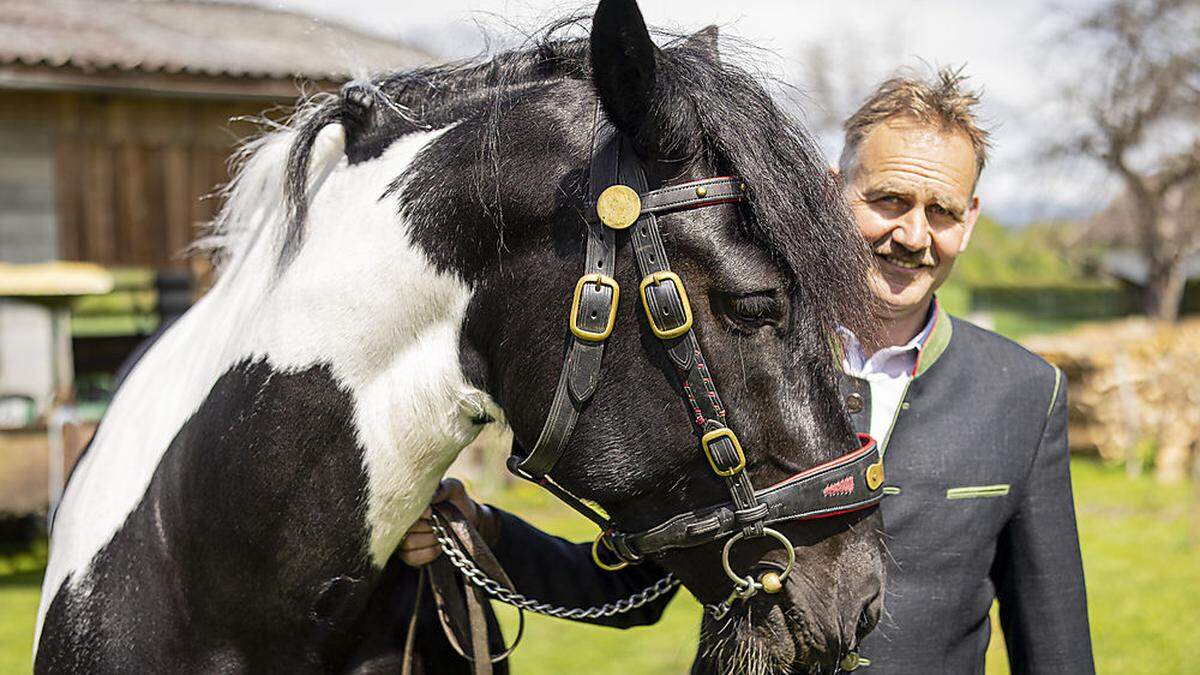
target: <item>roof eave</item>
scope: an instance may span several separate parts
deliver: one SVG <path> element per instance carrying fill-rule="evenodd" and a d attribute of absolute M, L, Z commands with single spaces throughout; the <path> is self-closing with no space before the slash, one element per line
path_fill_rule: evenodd
<path fill-rule="evenodd" d="M 346 79 L 323 78 L 319 79 L 209 75 L 181 72 L 155 72 L 116 69 L 88 70 L 70 67 L 9 63 L 0 65 L 0 89 L 12 89 L 75 92 L 116 93 L 160 97 L 253 100 L 293 100 L 301 95 L 301 82 L 309 90 L 326 90 L 335 88 Z"/>

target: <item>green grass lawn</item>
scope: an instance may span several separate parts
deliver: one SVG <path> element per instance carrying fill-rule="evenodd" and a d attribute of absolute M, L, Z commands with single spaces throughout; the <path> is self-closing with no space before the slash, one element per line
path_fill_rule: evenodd
<path fill-rule="evenodd" d="M 1199 486 L 1160 486 L 1151 476 L 1130 481 L 1120 469 L 1101 467 L 1093 463 L 1074 462 L 1073 469 L 1097 667 L 1100 673 L 1200 673 L 1200 540 L 1200 500 L 1194 492 Z"/>
<path fill-rule="evenodd" d="M 1085 460 L 1073 461 L 1075 491 L 1088 585 L 1093 636 L 1099 673 L 1200 673 L 1196 660 L 1200 650 L 1200 551 L 1189 537 L 1189 508 L 1193 519 L 1200 516 L 1188 486 L 1160 486 L 1152 478 L 1128 479 L 1122 471 Z M 693 657 L 700 609 L 686 593 L 681 593 L 658 625 L 626 631 L 592 627 L 531 615 L 525 640 L 513 658 L 515 672 L 527 674 L 589 672 L 603 662 L 605 671 L 633 675 L 685 672 Z M 41 551 L 0 554 L 0 674 L 27 672 L 43 555 Z M 592 537 L 593 526 L 533 487 L 523 485 L 490 499 L 555 532 L 581 540 Z M 1007 673 L 998 636 L 989 655 L 989 675 Z M 513 615 L 501 608 L 507 624 Z"/>
<path fill-rule="evenodd" d="M 45 563 L 45 544 L 40 544 L 31 550 L 0 549 L 0 674 L 25 673 L 31 670 L 30 658 L 33 640 L 33 629 L 37 608 L 42 574 Z"/>

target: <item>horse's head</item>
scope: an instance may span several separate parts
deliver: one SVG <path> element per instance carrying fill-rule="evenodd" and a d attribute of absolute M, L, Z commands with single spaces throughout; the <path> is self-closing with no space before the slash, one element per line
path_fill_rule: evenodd
<path fill-rule="evenodd" d="M 467 379 L 496 403 L 492 411 L 512 427 L 520 457 L 538 444 L 574 336 L 565 329 L 578 279 L 589 270 L 613 277 L 621 288 L 612 331 L 605 341 L 595 391 L 571 400 L 580 413 L 548 472 L 556 489 L 602 509 L 621 532 L 643 532 L 674 516 L 729 502 L 735 481 L 719 478 L 699 442 L 705 432 L 727 426 L 739 437 L 753 493 L 858 450 L 859 445 L 839 402 L 829 339 L 837 325 L 863 329 L 869 296 L 865 285 L 866 251 L 819 154 L 804 131 L 777 107 L 758 80 L 719 59 L 710 33 L 656 47 L 633 0 L 603 0 L 592 24 L 590 40 L 552 41 L 481 65 L 425 71 L 376 82 L 391 107 L 347 99 L 341 114 L 350 158 L 377 155 L 394 134 L 376 129 L 384 118 L 403 131 L 416 125 L 442 129 L 394 182 L 410 238 L 439 271 L 454 273 L 471 287 L 460 336 L 460 362 Z M 878 619 L 884 570 L 876 508 L 841 513 L 830 507 L 828 516 L 771 522 L 792 544 L 796 561 L 778 593 L 761 592 L 706 625 L 707 658 L 724 668 L 745 669 L 732 659 L 753 656 L 770 670 L 835 663 Z M 656 218 L 666 255 L 689 295 L 694 337 L 707 364 L 688 385 L 679 358 L 690 358 L 676 338 L 661 339 L 648 322 L 634 243 L 641 225 L 611 233 L 616 255 L 595 271 L 586 244 L 596 231 L 594 135 L 598 109 L 626 147 L 614 184 L 640 166 L 648 190 L 719 176 L 739 176 L 746 191 L 728 200 L 707 200 L 701 208 L 663 211 Z M 681 541 L 651 553 L 707 605 L 724 602 L 735 586 L 722 567 L 723 546 L 750 518 L 718 536 Z M 742 536 L 727 560 L 738 577 L 755 579 L 781 566 L 788 554 L 773 538 Z M 864 490 L 856 481 L 834 481 L 816 488 L 835 501 Z M 724 405 L 696 400 L 704 381 L 712 383 Z M 583 292 L 611 293 L 598 285 Z"/>

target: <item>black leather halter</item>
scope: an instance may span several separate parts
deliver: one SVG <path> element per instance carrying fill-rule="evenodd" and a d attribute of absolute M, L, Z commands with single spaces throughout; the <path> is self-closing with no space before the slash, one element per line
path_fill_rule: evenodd
<path fill-rule="evenodd" d="M 660 213 L 747 201 L 747 186 L 738 177 L 717 177 L 651 190 L 630 140 L 615 130 L 597 108 L 592 144 L 587 211 L 587 247 L 585 269 L 576 286 L 569 318 L 570 342 L 547 419 L 532 450 L 522 456 L 515 450 L 507 465 L 518 476 L 538 483 L 602 528 L 596 543 L 603 542 L 622 562 L 614 565 L 603 562 L 594 543 L 594 558 L 604 569 L 616 569 L 672 549 L 692 547 L 728 537 L 722 563 L 736 587 L 726 606 L 761 589 L 776 593 L 791 567 L 791 562 L 770 584 L 732 571 L 728 563 L 730 547 L 738 540 L 768 535 L 779 541 L 794 561 L 792 544 L 770 524 L 830 516 L 875 506 L 882 498 L 883 469 L 879 451 L 870 436 L 860 435 L 861 447 L 837 459 L 806 470 L 775 485 L 755 492 L 746 467 L 746 456 L 734 431 L 726 425 L 726 413 L 692 325 L 692 312 L 683 282 L 670 268 L 656 216 Z M 703 450 L 714 473 L 723 480 L 732 497 L 728 502 L 679 514 L 648 530 L 635 533 L 619 532 L 609 518 L 555 482 L 549 475 L 563 453 L 579 415 L 597 389 L 606 340 L 613 328 L 621 289 L 613 276 L 617 232 L 627 230 L 642 278 L 638 293 L 652 331 L 660 340 L 675 368 Z"/>

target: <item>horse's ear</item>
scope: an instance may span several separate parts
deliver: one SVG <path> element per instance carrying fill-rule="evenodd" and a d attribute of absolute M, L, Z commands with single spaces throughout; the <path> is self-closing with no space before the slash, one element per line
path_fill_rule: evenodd
<path fill-rule="evenodd" d="M 714 60 L 719 60 L 719 51 L 718 46 L 719 28 L 715 25 L 710 25 L 684 39 L 682 47 L 706 53 L 711 56 Z"/>
<path fill-rule="evenodd" d="M 601 0 L 593 18 L 590 40 L 590 48 L 593 82 L 602 105 L 609 118 L 618 129 L 643 142 L 647 141 L 647 122 L 654 101 L 658 50 L 654 44 L 635 0 Z"/>

